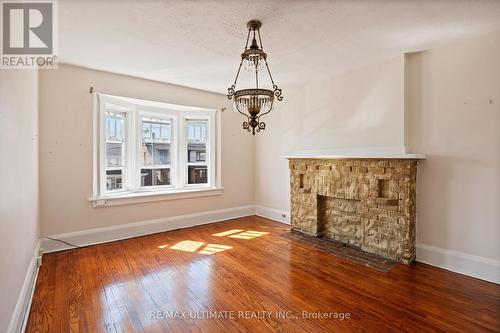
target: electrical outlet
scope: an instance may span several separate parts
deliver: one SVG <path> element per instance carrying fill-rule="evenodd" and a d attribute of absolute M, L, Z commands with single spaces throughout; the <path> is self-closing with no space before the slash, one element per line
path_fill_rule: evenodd
<path fill-rule="evenodd" d="M 281 214 L 282 218 L 286 218 L 286 214 L 282 213 L 284 214 Z"/>
<path fill-rule="evenodd" d="M 102 207 L 106 206 L 106 200 L 102 199 L 100 200 L 95 200 L 93 203 L 93 207 L 95 208 Z"/>

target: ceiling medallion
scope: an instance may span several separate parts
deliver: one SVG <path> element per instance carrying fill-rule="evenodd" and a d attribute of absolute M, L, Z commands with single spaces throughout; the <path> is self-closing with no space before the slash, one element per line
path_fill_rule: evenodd
<path fill-rule="evenodd" d="M 228 97 L 230 100 L 234 98 L 234 108 L 240 113 L 248 119 L 243 122 L 243 128 L 255 135 L 255 133 L 264 130 L 266 126 L 264 122 L 260 121 L 261 117 L 271 112 L 275 98 L 279 101 L 283 100 L 282 91 L 274 82 L 267 61 L 267 55 L 263 50 L 260 32 L 261 22 L 257 20 L 252 20 L 247 23 L 248 33 L 244 52 L 241 55 L 241 61 L 233 84 L 228 89 Z M 235 90 L 238 78 L 242 67 L 248 71 L 255 74 L 255 88 Z M 272 90 L 268 89 L 259 88 L 259 72 L 265 67 L 268 74 L 272 85 Z M 252 41 L 250 46 L 247 45 L 252 34 Z M 259 42 L 257 44 L 257 37 Z"/>

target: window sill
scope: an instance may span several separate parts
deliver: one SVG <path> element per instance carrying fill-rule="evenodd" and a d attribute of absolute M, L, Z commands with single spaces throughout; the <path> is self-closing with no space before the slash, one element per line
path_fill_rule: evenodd
<path fill-rule="evenodd" d="M 159 191 L 137 192 L 131 192 L 113 195 L 107 195 L 89 198 L 89 201 L 92 202 L 94 208 L 131 204 L 181 199 L 219 195 L 223 194 L 223 187 L 206 187 L 204 188 L 190 188 L 178 190 Z"/>

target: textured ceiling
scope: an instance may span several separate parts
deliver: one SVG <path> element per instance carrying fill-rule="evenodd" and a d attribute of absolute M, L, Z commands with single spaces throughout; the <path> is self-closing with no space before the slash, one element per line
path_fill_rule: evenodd
<path fill-rule="evenodd" d="M 59 61 L 66 63 L 224 93 L 233 80 L 246 36 L 246 21 L 255 18 L 263 20 L 262 35 L 264 47 L 269 55 L 269 63 L 278 84 L 284 86 L 326 73 L 333 73 L 404 53 L 424 50 L 490 31 L 500 29 L 500 1 L 419 0 L 283 1 L 231 1 L 227 0 L 173 1 L 107 1 L 59 0 Z"/>

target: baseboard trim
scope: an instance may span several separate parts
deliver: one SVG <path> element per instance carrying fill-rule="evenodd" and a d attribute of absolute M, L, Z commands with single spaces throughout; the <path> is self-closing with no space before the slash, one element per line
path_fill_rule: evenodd
<path fill-rule="evenodd" d="M 290 224 L 290 212 L 282 211 L 276 209 L 258 205 L 256 205 L 255 208 L 255 215 L 263 217 L 279 222 L 287 224 Z"/>
<path fill-rule="evenodd" d="M 62 234 L 50 235 L 50 238 L 57 239 L 80 246 L 87 246 L 141 236 L 167 231 L 211 223 L 253 215 L 255 214 L 255 207 L 252 205 L 223 209 L 157 219 L 131 223 L 107 227 L 91 229 L 81 231 Z M 43 237 L 42 242 L 43 253 L 56 252 L 73 248 L 74 247 L 61 243 Z"/>
<path fill-rule="evenodd" d="M 13 313 L 6 333 L 17 333 L 24 332 L 27 322 L 30 310 L 39 268 L 39 251 L 42 243 L 39 240 L 35 248 L 34 254 L 29 266 Z"/>
<path fill-rule="evenodd" d="M 417 243 L 416 247 L 417 253 L 417 261 L 458 273 L 477 278 L 498 284 L 500 284 L 500 261 L 469 254 L 457 251 L 442 248 L 422 243 Z"/>

